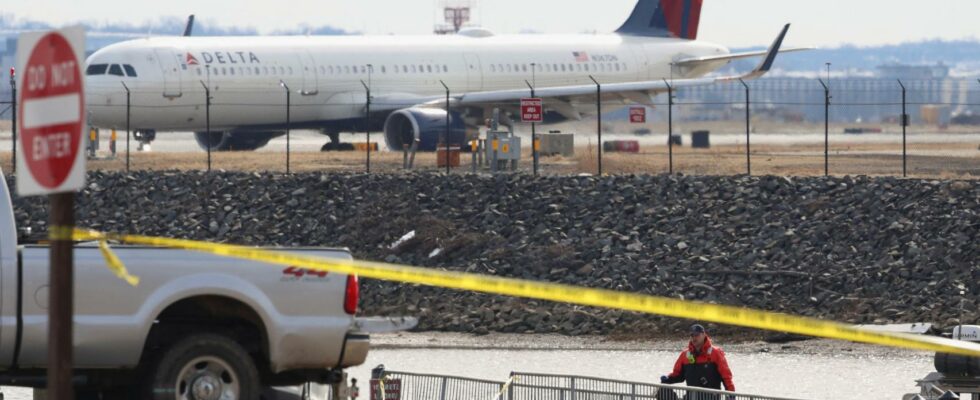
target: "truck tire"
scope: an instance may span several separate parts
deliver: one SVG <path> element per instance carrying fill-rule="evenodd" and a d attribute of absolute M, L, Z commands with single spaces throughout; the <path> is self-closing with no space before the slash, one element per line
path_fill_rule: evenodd
<path fill-rule="evenodd" d="M 225 336 L 214 334 L 192 334 L 176 342 L 150 363 L 144 384 L 145 394 L 143 398 L 159 400 L 258 400 L 260 393 L 260 384 L 257 369 L 253 360 L 244 348 Z"/>

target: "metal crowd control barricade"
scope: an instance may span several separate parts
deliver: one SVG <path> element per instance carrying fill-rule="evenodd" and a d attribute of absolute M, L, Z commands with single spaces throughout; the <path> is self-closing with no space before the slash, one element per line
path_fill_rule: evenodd
<path fill-rule="evenodd" d="M 609 379 L 577 376 L 514 372 L 510 375 L 513 383 L 508 389 L 509 400 L 632 400 L 646 399 L 669 400 L 792 400 L 784 398 L 679 386 L 623 381 Z"/>
<path fill-rule="evenodd" d="M 373 374 L 370 384 L 370 400 L 470 400 L 507 400 L 506 382 L 493 381 L 452 376 L 412 373 L 380 370 L 376 369 Z"/>

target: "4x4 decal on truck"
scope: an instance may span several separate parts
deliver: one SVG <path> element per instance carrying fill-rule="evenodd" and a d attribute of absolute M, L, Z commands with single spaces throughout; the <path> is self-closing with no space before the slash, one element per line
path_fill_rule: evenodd
<path fill-rule="evenodd" d="M 327 278 L 329 272 L 301 268 L 293 266 L 289 266 L 282 271 L 282 275 L 281 282 L 301 281 L 318 281 Z"/>

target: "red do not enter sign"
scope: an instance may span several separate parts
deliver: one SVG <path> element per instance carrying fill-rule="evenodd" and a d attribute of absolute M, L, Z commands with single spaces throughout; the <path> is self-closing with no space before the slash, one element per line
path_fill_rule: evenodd
<path fill-rule="evenodd" d="M 43 194 L 76 190 L 84 184 L 84 160 L 80 160 L 85 121 L 82 64 L 76 52 L 77 46 L 61 32 L 45 32 L 36 37 L 22 36 L 21 41 L 25 46 L 18 48 L 26 54 L 19 54 L 21 76 L 18 109 L 18 128 L 21 133 L 18 163 L 30 177 L 21 177 L 25 172 L 18 173 L 18 186 L 20 194 Z"/>

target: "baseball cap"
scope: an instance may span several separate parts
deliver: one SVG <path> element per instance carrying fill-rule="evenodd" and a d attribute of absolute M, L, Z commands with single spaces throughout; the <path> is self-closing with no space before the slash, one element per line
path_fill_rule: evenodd
<path fill-rule="evenodd" d="M 706 333 L 706 332 L 705 328 L 701 325 L 699 324 L 695 324 L 690 327 L 690 331 L 691 335 Z"/>

